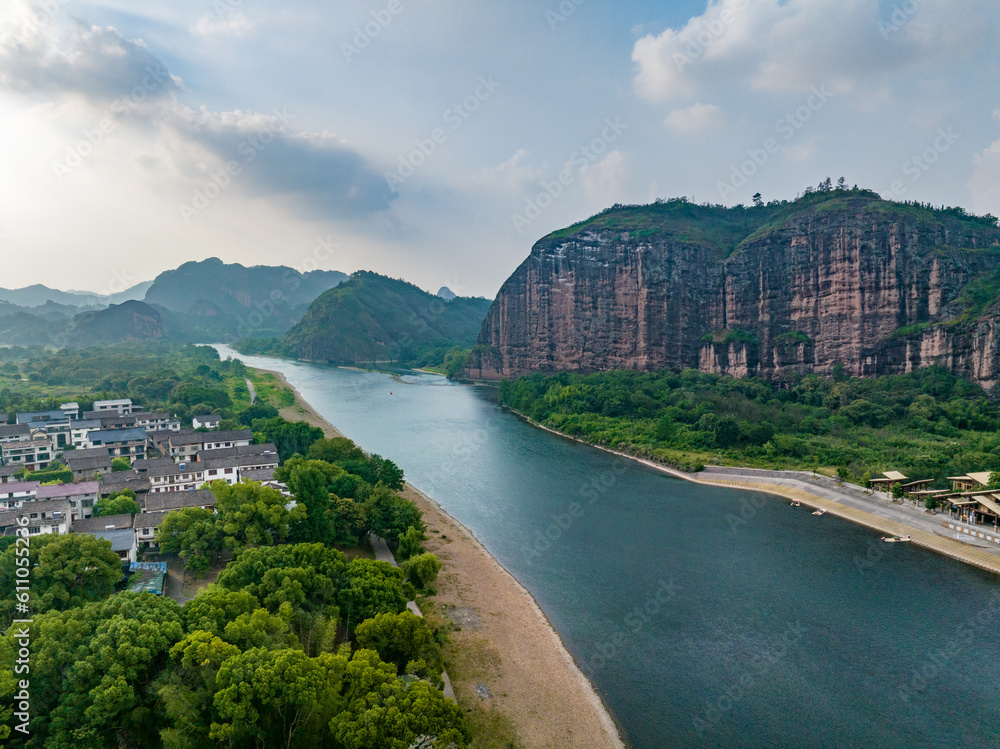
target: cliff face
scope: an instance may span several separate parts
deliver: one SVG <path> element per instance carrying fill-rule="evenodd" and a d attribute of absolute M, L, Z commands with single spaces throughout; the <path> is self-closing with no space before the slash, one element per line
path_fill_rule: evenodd
<path fill-rule="evenodd" d="M 988 220 L 883 201 L 859 190 L 810 195 L 794 203 L 747 209 L 704 208 L 680 201 L 639 208 L 617 209 L 541 240 L 502 288 L 483 324 L 467 375 L 484 379 L 511 377 L 533 371 L 593 371 L 611 369 L 693 368 L 736 375 L 778 376 L 789 371 L 829 373 L 838 363 L 854 376 L 899 373 L 938 363 L 992 388 L 1000 379 L 1000 343 L 995 303 L 1000 293 L 1000 230 Z"/>

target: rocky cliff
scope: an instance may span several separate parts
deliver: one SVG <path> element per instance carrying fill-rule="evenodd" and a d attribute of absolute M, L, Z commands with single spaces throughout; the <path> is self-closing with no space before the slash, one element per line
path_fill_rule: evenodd
<path fill-rule="evenodd" d="M 992 217 L 973 217 L 958 209 L 941 210 L 884 201 L 870 191 L 835 191 L 808 194 L 799 200 L 749 208 L 694 205 L 683 200 L 613 209 L 539 241 L 503 287 L 485 319 L 467 373 L 472 378 L 499 379 L 536 371 L 594 371 L 610 369 L 696 368 L 705 371 L 774 377 L 790 372 L 830 372 L 838 365 L 854 375 L 892 374 L 939 363 L 992 389 L 1000 379 L 1000 230 Z"/>

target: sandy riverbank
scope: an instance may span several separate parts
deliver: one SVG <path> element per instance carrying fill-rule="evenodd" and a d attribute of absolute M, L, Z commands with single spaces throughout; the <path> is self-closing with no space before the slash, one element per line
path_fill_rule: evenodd
<path fill-rule="evenodd" d="M 407 483 L 403 495 L 417 503 L 431 532 L 425 546 L 439 557 L 444 565 L 434 606 L 465 607 L 474 611 L 481 627 L 466 626 L 448 634 L 464 654 L 458 668 L 449 670 L 459 702 L 468 707 L 477 705 L 506 717 L 515 727 L 520 744 L 527 749 L 624 749 L 617 727 L 588 679 L 584 676 L 530 594 L 488 552 L 469 530 L 443 510 L 435 501 Z M 344 436 L 320 415 L 278 371 L 262 370 L 273 374 L 296 394 L 296 405 L 281 410 L 282 416 L 292 420 L 303 420 L 323 429 L 326 436 Z M 431 619 L 436 612 L 426 612 Z"/>
<path fill-rule="evenodd" d="M 946 536 L 941 521 L 914 520 L 905 513 L 886 505 L 859 508 L 857 500 L 845 492 L 805 485 L 796 478 L 761 478 L 748 469 L 745 473 L 709 474 L 691 474 L 654 461 L 600 445 L 596 445 L 545 426 L 518 412 L 512 411 L 534 426 L 554 434 L 642 464 L 653 469 L 696 484 L 761 492 L 797 501 L 811 508 L 824 510 L 830 514 L 890 536 L 909 536 L 914 544 L 951 558 L 993 573 L 1000 574 L 1000 555 L 994 547 L 987 548 Z"/>

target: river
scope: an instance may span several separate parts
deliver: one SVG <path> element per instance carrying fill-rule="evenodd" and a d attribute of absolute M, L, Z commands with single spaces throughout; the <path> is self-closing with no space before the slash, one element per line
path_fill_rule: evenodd
<path fill-rule="evenodd" d="M 636 749 L 699 747 L 766 749 L 801 747 L 1000 747 L 1000 659 L 990 653 L 1000 634 L 1000 588 L 995 577 L 909 544 L 882 544 L 874 532 L 759 494 L 695 485 L 533 427 L 497 406 L 494 389 L 456 384 L 438 376 L 413 372 L 397 376 L 237 354 L 218 346 L 251 366 L 279 370 L 323 416 L 365 449 L 391 458 L 404 469 L 407 479 L 475 533 L 487 550 L 531 592 Z"/>

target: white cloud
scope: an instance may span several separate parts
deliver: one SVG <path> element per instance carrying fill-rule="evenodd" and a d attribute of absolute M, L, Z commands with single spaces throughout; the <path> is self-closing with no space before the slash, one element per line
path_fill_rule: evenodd
<path fill-rule="evenodd" d="M 611 150 L 601 161 L 580 168 L 580 182 L 589 198 L 601 205 L 610 205 L 621 200 L 623 190 L 628 182 L 627 155 L 618 150 Z"/>
<path fill-rule="evenodd" d="M 254 27 L 251 21 L 240 11 L 227 13 L 223 18 L 219 15 L 207 14 L 201 17 L 191 30 L 196 35 L 207 37 L 221 36 L 242 37 L 252 32 Z"/>
<path fill-rule="evenodd" d="M 521 192 L 538 184 L 543 179 L 544 171 L 527 162 L 528 151 L 522 148 L 517 150 L 511 158 L 495 166 L 484 168 L 470 177 L 460 181 L 465 186 L 496 188 Z"/>
<path fill-rule="evenodd" d="M 761 91 L 802 91 L 823 83 L 845 94 L 862 80 L 876 77 L 889 70 L 922 65 L 967 55 L 973 48 L 990 41 L 999 16 L 995 4 L 976 0 L 953 0 L 946 4 L 914 1 L 917 9 L 894 26 L 880 14 L 877 0 L 720 0 L 710 3 L 703 15 L 692 18 L 684 27 L 641 38 L 634 45 L 632 58 L 636 65 L 635 88 L 639 95 L 652 101 L 668 101 L 687 96 L 696 96 L 709 89 L 732 84 Z"/>
<path fill-rule="evenodd" d="M 973 197 L 972 209 L 979 213 L 991 213 L 1000 217 L 1000 140 L 997 140 L 986 149 L 974 156 L 973 171 L 969 184 L 969 188 Z"/>
<path fill-rule="evenodd" d="M 725 113 L 718 105 L 697 103 L 687 108 L 672 111 L 665 117 L 664 122 L 668 128 L 682 134 L 699 133 L 722 125 L 725 121 Z"/>

